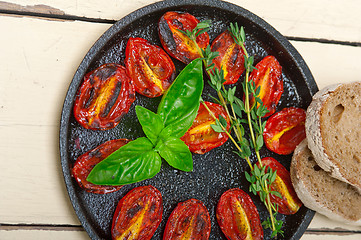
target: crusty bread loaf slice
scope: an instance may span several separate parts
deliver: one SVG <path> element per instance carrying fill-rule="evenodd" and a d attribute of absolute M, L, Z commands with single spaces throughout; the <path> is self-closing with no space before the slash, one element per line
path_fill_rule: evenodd
<path fill-rule="evenodd" d="M 311 103 L 307 110 L 307 114 L 305 126 L 308 145 L 311 150 L 318 165 L 333 176 L 354 186 L 361 192 L 361 98 L 361 82 L 355 82 L 351 83 L 332 85 L 323 89 L 315 94 Z"/>
<path fill-rule="evenodd" d="M 330 174 L 320 168 L 315 161 L 311 152 L 308 148 L 306 138 L 296 148 L 292 159 L 290 171 L 291 180 L 299 199 L 303 202 L 305 206 L 329 217 L 333 219 L 349 223 L 355 225 L 361 225 L 361 194 L 352 186 L 344 182 L 330 176 Z"/>

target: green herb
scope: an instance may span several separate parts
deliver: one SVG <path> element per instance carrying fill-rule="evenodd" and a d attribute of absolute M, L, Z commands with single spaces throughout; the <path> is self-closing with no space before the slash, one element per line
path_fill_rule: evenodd
<path fill-rule="evenodd" d="M 147 138 L 152 142 L 153 146 L 157 145 L 158 138 L 160 134 L 164 128 L 164 124 L 161 117 L 157 114 L 145 108 L 140 106 L 136 106 L 135 108 L 138 119 Z"/>
<path fill-rule="evenodd" d="M 165 127 L 163 135 L 167 135 L 179 138 L 183 136 L 192 125 L 195 118 L 198 112 L 199 106 L 199 100 L 203 90 L 203 76 L 202 63 L 199 59 L 192 62 L 181 72 L 168 90 L 164 95 L 158 107 L 157 113 L 161 118 Z"/>
<path fill-rule="evenodd" d="M 158 153 L 153 150 L 153 145 L 148 139 L 143 137 L 130 142 L 122 147 L 109 156 L 103 161 L 96 165 L 88 176 L 87 180 L 95 184 L 104 185 L 122 185 L 141 181 L 155 176 L 160 171 L 161 163 L 161 159 Z"/>
<path fill-rule="evenodd" d="M 212 20 L 206 20 L 197 24 L 197 26 L 191 31 L 187 30 L 185 31 L 178 29 L 177 30 L 182 33 L 189 37 L 191 40 L 195 41 L 197 36 L 198 36 L 208 31 L 210 27 L 211 21 Z"/>
<path fill-rule="evenodd" d="M 202 62 L 198 59 L 193 61 L 184 68 L 164 95 L 159 105 L 157 113 L 151 111 L 140 106 L 136 106 L 136 113 L 146 137 L 142 137 L 130 142 L 117 150 L 95 166 L 88 176 L 87 180 L 92 183 L 100 185 L 122 185 L 137 182 L 154 177 L 160 171 L 161 163 L 161 157 L 173 167 L 183 171 L 193 171 L 193 165 L 192 155 L 187 146 L 179 139 L 191 126 L 197 114 L 201 95 L 203 88 Z"/>
<path fill-rule="evenodd" d="M 209 85 L 216 90 L 218 97 L 217 101 L 223 106 L 229 117 L 233 131 L 238 141 L 236 141 L 230 133 L 226 131 L 221 119 L 218 120 L 208 108 L 203 104 L 217 122 L 211 126 L 215 132 L 226 132 L 227 134 L 238 150 L 236 153 L 242 158 L 246 160 L 251 170 L 250 173 L 245 172 L 246 178 L 251 184 L 250 191 L 256 195 L 259 194 L 261 201 L 265 204 L 270 216 L 262 225 L 266 228 L 271 228 L 273 237 L 284 233 L 281 229 L 283 222 L 276 219 L 278 207 L 271 203 L 270 198 L 270 194 L 281 196 L 278 192 L 270 190 L 270 185 L 275 180 L 276 174 L 270 167 L 266 172 L 261 159 L 259 151 L 264 146 L 263 137 L 263 132 L 265 125 L 262 118 L 268 111 L 258 96 L 261 90 L 259 86 L 257 89 L 255 83 L 249 77 L 250 73 L 255 69 L 253 56 L 249 56 L 244 44 L 246 39 L 245 31 L 243 27 L 239 28 L 237 23 L 233 24 L 231 23 L 228 29 L 234 40 L 242 49 L 244 53 L 246 74 L 245 75 L 245 80 L 242 84 L 245 97 L 244 102 L 235 96 L 235 87 L 226 89 L 223 84 L 225 81 L 223 71 L 216 68 L 212 61 L 219 53 L 212 52 L 209 46 L 204 50 L 200 50 L 195 40 L 194 32 L 186 32 L 187 36 L 192 40 L 198 48 L 199 55 L 201 54 L 206 70 L 210 77 Z M 253 148 L 260 166 L 260 168 L 256 165 L 252 166 L 250 158 Z M 250 136 L 245 136 L 244 128 L 242 124 L 248 125 Z M 255 100 L 255 104 L 250 107 L 250 94 Z M 203 27 L 208 28 L 210 27 L 202 24 L 199 28 Z M 246 119 L 242 118 L 245 114 Z"/>

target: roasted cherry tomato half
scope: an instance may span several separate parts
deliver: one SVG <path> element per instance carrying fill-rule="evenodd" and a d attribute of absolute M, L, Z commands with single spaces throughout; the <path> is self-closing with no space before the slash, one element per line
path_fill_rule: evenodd
<path fill-rule="evenodd" d="M 187 64 L 193 60 L 201 57 L 198 51 L 195 43 L 187 36 L 178 30 L 186 31 L 187 30 L 192 31 L 196 27 L 199 22 L 199 20 L 192 15 L 188 13 L 184 12 L 166 12 L 161 18 L 159 22 L 159 35 L 163 48 L 173 57 Z M 196 43 L 200 49 L 205 49 L 209 44 L 209 37 L 208 33 L 203 33 L 196 37 Z"/>
<path fill-rule="evenodd" d="M 85 75 L 83 82 L 77 94 L 74 105 L 74 115 L 77 121 L 85 128 L 95 130 L 106 130 L 115 127 L 119 122 L 122 116 L 128 112 L 130 107 L 135 99 L 135 93 L 133 83 L 127 74 L 125 67 L 117 64 L 104 64 L 104 65 Z"/>
<path fill-rule="evenodd" d="M 89 192 L 100 194 L 104 194 L 113 192 L 118 190 L 123 186 L 110 186 L 98 185 L 91 183 L 86 180 L 89 174 L 96 164 L 97 164 L 124 145 L 131 141 L 127 139 L 117 139 L 108 141 L 89 151 L 78 157 L 72 169 L 72 174 L 78 183 L 80 187 L 84 189 Z"/>
<path fill-rule="evenodd" d="M 113 240 L 147 240 L 152 238 L 162 219 L 163 207 L 161 194 L 154 186 L 142 186 L 135 188 L 129 192 L 119 201 L 113 219 L 111 233 Z"/>
<path fill-rule="evenodd" d="M 286 155 L 292 153 L 295 149 L 298 144 L 306 137 L 305 128 L 305 124 L 306 114 L 305 110 L 300 108 L 290 107 L 291 108 L 286 108 L 276 113 L 269 118 L 266 123 L 263 135 L 265 144 L 268 149 L 278 154 Z"/>
<path fill-rule="evenodd" d="M 275 181 L 270 185 L 271 191 L 277 191 L 282 195 L 282 199 L 272 194 L 270 196 L 272 203 L 276 203 L 278 206 L 278 212 L 282 214 L 288 215 L 295 214 L 299 210 L 302 205 L 302 203 L 298 198 L 291 182 L 290 175 L 289 171 L 281 164 L 275 159 L 271 157 L 265 157 L 267 158 L 262 158 L 262 162 L 263 166 L 266 166 L 266 173 L 269 167 L 274 171 L 276 171 L 277 175 Z M 260 166 L 259 161 L 257 164 L 259 168 Z"/>
<path fill-rule="evenodd" d="M 214 59 L 213 58 L 213 62 L 218 69 L 223 71 L 225 80 L 224 84 L 232 84 L 236 83 L 241 75 L 245 71 L 244 63 L 245 59 L 244 58 L 244 52 L 241 47 L 236 43 L 228 30 L 220 34 L 213 42 L 211 46 L 211 52 L 218 52 L 219 56 Z"/>
<path fill-rule="evenodd" d="M 269 111 L 264 117 L 267 117 L 274 113 L 283 92 L 282 70 L 281 66 L 274 56 L 267 56 L 256 65 L 256 69 L 252 71 L 251 76 L 250 74 L 250 79 L 254 81 L 257 87 L 261 86 L 261 90 L 258 96 L 262 101 L 265 106 Z M 250 99 L 252 106 L 254 103 L 254 98 Z"/>
<path fill-rule="evenodd" d="M 218 203 L 216 213 L 217 221 L 220 227 L 226 238 L 230 240 L 247 239 L 252 239 L 254 240 L 263 239 L 263 231 L 258 211 L 251 199 L 250 196 L 240 189 L 239 188 L 235 188 L 227 191 L 223 193 Z"/>
<path fill-rule="evenodd" d="M 210 216 L 207 209 L 202 202 L 196 199 L 190 199 L 186 201 L 178 204 L 171 214 L 167 222 L 163 236 L 163 240 L 181 240 L 185 239 L 190 240 L 205 240 L 209 239 L 211 228 Z"/>
<path fill-rule="evenodd" d="M 225 143 L 228 139 L 228 135 L 223 132 L 215 132 L 210 126 L 217 123 L 202 103 L 200 105 L 197 115 L 192 125 L 189 129 L 181 139 L 189 148 L 191 152 L 200 154 L 204 154 L 212 149 L 220 146 Z M 229 119 L 224 109 L 221 105 L 209 102 L 205 102 L 206 105 L 213 114 L 219 119 L 220 114 L 227 122 L 227 131 L 230 127 Z"/>
<path fill-rule="evenodd" d="M 166 54 L 164 50 L 157 46 L 150 44 L 147 40 L 140 38 L 129 38 L 126 49 L 126 58 L 125 62 L 128 73 L 134 83 L 136 92 L 148 97 L 157 97 L 161 95 L 166 91 L 173 81 L 175 77 L 175 67 L 170 57 Z"/>

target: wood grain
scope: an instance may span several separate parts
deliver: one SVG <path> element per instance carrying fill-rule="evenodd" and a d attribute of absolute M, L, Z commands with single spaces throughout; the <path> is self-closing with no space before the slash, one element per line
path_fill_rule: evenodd
<path fill-rule="evenodd" d="M 67 196 L 61 170 L 58 146 L 58 134 L 61 109 L 66 92 L 74 73 L 86 53 L 92 45 L 111 24 L 83 21 L 55 21 L 30 17 L 15 17 L 6 13 L 0 16 L 0 28 L 3 33 L 0 43 L 0 71 L 2 75 L 0 82 L 0 185 L 1 192 L 0 211 L 0 224 L 10 224 L 16 227 L 0 226 L 0 239 L 88 239 L 87 234 L 83 231 L 58 227 L 58 224 L 80 226 Z M 352 1 L 316 1 L 294 1 L 282 6 L 283 0 L 274 6 L 267 1 L 233 1 L 259 15 L 286 35 L 309 38 L 326 38 L 327 40 L 361 42 L 360 4 Z M 320 88 L 333 83 L 340 82 L 361 81 L 361 47 L 305 41 L 291 41 L 307 62 Z M 97 1 L 85 1 L 16 0 L 10 5 L 18 11 L 39 11 L 39 4 L 44 11 L 52 9 L 58 13 L 81 16 L 89 18 L 118 19 L 138 8 L 155 1 L 150 0 L 128 1 L 111 1 L 107 4 L 101 4 Z M 360 239 L 361 227 L 355 227 L 336 222 L 317 214 L 302 239 Z M 50 228 L 28 228 L 27 224 L 42 226 L 55 225 L 54 229 Z M 5 8 L 5 3 L 0 1 L 0 11 Z"/>
<path fill-rule="evenodd" d="M 0 72 L 4 75 L 0 80 L 0 150 L 1 154 L 0 169 L 0 186 L 2 198 L 0 202 L 0 223 L 26 223 L 79 224 L 70 205 L 62 177 L 58 148 L 58 135 L 61 109 L 68 86 L 80 62 L 88 50 L 101 34 L 107 29 L 109 25 L 78 22 L 60 22 L 26 18 L 6 17 L 0 15 L 0 28 L 8 33 L 2 39 L 0 51 L 4 57 L 0 58 Z"/>
<path fill-rule="evenodd" d="M 56 15 L 63 15 L 66 14 L 62 11 L 58 9 L 43 4 L 29 5 L 24 6 L 19 4 L 8 2 L 0 1 L 0 9 L 4 11 L 10 11 L 14 12 L 15 11 L 19 12 L 38 13 Z"/>
<path fill-rule="evenodd" d="M 358 0 L 315 0 L 280 0 L 276 1 L 260 0 L 228 0 L 228 2 L 238 5 L 250 11 L 264 19 L 284 35 L 294 37 L 322 39 L 345 42 L 352 42 L 361 43 L 361 5 Z M 23 8 L 27 9 L 40 5 L 63 12 L 65 15 L 78 16 L 89 18 L 102 19 L 118 20 L 133 11 L 139 8 L 155 2 L 159 2 L 161 0 L 112 0 L 100 5 L 98 0 L 59 1 L 47 0 L 12 0 L 11 3 L 17 4 L 19 9 Z M 0 10 L 6 8 L 6 2 L 0 2 Z"/>
<path fill-rule="evenodd" d="M 23 239 L 32 240 L 46 240 L 50 239 L 55 240 L 59 239 L 59 240 L 63 239 L 74 240 L 89 240 L 89 236 L 87 235 L 85 231 L 72 230 L 36 229 L 27 229 L 1 230 L 0 228 L 0 239 L 23 240 Z M 301 240 L 323 240 L 327 239 L 338 240 L 359 240 L 361 237 L 361 233 L 344 233 L 322 232 L 318 232 L 307 232 L 302 236 Z"/>
<path fill-rule="evenodd" d="M 110 25 L 81 22 L 55 22 L 36 19 L 7 17 L 1 16 L 0 21 L 0 27 L 8 30 L 0 50 L 7 58 L 1 58 L 0 69 L 3 75 L 0 81 L 0 110 L 1 114 L 0 131 L 1 136 L 0 143 L 1 156 L 0 171 L 2 178 L 0 182 L 3 198 L 0 203 L 1 223 L 27 223 L 78 224 L 69 203 L 62 178 L 57 142 L 60 114 L 64 97 L 68 86 L 77 67 L 91 45 Z M 317 82 L 320 87 L 336 82 L 361 79 L 361 73 L 355 69 L 360 68 L 361 48 L 326 44 L 299 42 L 292 42 L 304 57 L 315 77 Z M 346 53 L 349 61 L 338 61 L 337 66 L 337 71 L 332 71 L 333 62 L 323 61 L 327 56 L 344 56 Z"/>

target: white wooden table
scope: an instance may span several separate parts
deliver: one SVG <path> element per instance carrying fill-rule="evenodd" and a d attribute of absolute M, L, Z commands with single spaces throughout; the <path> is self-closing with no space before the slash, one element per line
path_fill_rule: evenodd
<path fill-rule="evenodd" d="M 79 64 L 91 46 L 112 23 L 139 8 L 157 1 L 155 0 L 109 0 L 105 1 L 91 0 L 16 0 L 9 2 L 0 1 L 0 239 L 90 239 L 82 228 L 73 210 L 65 188 L 60 163 L 58 145 L 59 121 L 63 102 L 69 84 Z M 314 76 L 319 88 L 333 83 L 361 80 L 361 3 L 356 0 L 291 0 L 270 1 L 266 0 L 231 0 L 229 1 L 243 7 L 263 18 L 289 39 L 306 61 Z M 361 227 L 354 227 L 336 222 L 317 214 L 301 240 L 316 239 L 361 239 Z"/>

